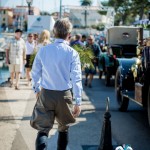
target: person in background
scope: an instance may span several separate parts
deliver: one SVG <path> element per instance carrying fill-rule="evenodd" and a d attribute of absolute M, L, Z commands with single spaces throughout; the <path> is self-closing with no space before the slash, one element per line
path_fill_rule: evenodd
<path fill-rule="evenodd" d="M 78 117 L 81 111 L 81 107 L 82 83 L 82 78 L 81 65 L 79 55 L 76 50 L 75 50 L 69 46 L 69 40 L 70 34 L 72 30 L 72 24 L 68 19 L 64 18 L 56 21 L 54 27 L 53 32 L 56 39 L 54 43 L 48 45 L 41 48 L 38 52 L 34 61 L 32 69 L 32 76 L 33 88 L 36 94 L 37 100 L 31 119 L 31 126 L 39 131 L 36 140 L 36 150 L 44 150 L 46 147 L 46 142 L 49 132 L 52 128 L 54 124 L 54 120 L 56 119 L 58 123 L 58 133 L 57 150 L 66 150 L 68 142 L 69 135 L 68 134 L 68 130 L 71 123 L 75 123 L 76 119 L 74 118 Z M 73 108 L 73 96 L 76 102 Z M 73 95 L 71 94 L 73 89 Z"/>
<path fill-rule="evenodd" d="M 94 58 L 92 61 L 93 63 L 94 68 L 93 69 L 89 68 L 85 68 L 85 81 L 84 85 L 90 87 L 88 88 L 92 88 L 92 83 L 93 77 L 96 73 L 96 68 L 98 65 L 98 59 L 101 52 L 101 50 L 99 46 L 94 40 L 94 36 L 92 35 L 91 35 L 87 37 L 87 44 L 86 46 L 92 49 L 93 52 L 95 57 Z M 88 78 L 89 76 L 89 80 Z"/>
<path fill-rule="evenodd" d="M 27 49 L 26 52 L 26 65 L 25 63 L 26 72 L 27 82 L 28 80 L 27 84 L 29 87 L 31 79 L 30 74 L 31 69 L 30 60 L 32 54 L 33 54 L 36 47 L 36 44 L 34 40 L 34 35 L 31 33 L 29 33 L 27 37 L 26 45 Z"/>
<path fill-rule="evenodd" d="M 16 77 L 16 81 L 15 88 L 16 90 L 20 90 L 19 89 L 20 74 L 22 71 L 23 64 L 25 64 L 26 56 L 26 48 L 25 41 L 21 38 L 22 34 L 22 30 L 18 29 L 15 31 L 15 35 L 14 37 L 8 44 L 6 48 L 6 62 L 9 66 L 9 70 L 11 75 L 11 81 L 10 86 L 11 88 L 14 84 L 14 76 Z"/>
<path fill-rule="evenodd" d="M 37 46 L 38 43 L 38 35 L 39 37 L 38 33 L 34 33 L 33 35 L 34 41 Z"/>
<path fill-rule="evenodd" d="M 87 39 L 85 38 L 87 38 L 86 35 L 82 35 L 81 43 L 82 42 L 85 46 L 86 44 Z"/>
<path fill-rule="evenodd" d="M 38 43 L 36 49 L 38 51 L 41 47 L 45 46 L 50 43 L 50 32 L 47 30 L 43 30 L 39 36 L 39 37 Z"/>
<path fill-rule="evenodd" d="M 78 45 L 79 46 L 84 46 L 84 45 L 81 41 L 82 36 L 80 35 L 82 34 L 76 34 L 75 37 L 75 41 L 72 41 L 70 44 L 70 46 Z"/>

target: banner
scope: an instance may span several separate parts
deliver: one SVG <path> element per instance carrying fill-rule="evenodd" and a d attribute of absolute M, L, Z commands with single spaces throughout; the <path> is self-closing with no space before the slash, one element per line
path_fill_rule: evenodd
<path fill-rule="evenodd" d="M 28 27 L 27 32 L 30 33 L 28 32 L 33 33 L 40 33 L 45 29 L 51 31 L 52 31 L 53 27 L 55 22 L 52 16 L 42 16 L 28 15 Z"/>

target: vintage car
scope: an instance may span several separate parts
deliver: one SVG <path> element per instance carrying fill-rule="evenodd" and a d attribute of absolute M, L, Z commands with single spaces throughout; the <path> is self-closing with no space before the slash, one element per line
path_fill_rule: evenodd
<path fill-rule="evenodd" d="M 142 106 L 147 108 L 149 125 L 150 125 L 150 44 L 145 47 L 144 47 L 141 53 L 141 56 L 136 57 L 138 58 L 126 59 L 122 58 L 118 59 L 119 66 L 116 73 L 115 83 L 115 87 L 116 97 L 119 107 L 119 110 L 122 111 L 127 111 L 128 106 L 129 104 L 129 100 L 131 100 Z"/>
<path fill-rule="evenodd" d="M 138 34 L 137 30 L 139 30 L 139 27 L 120 26 L 116 26 L 109 28 L 107 32 L 106 39 L 107 47 L 107 51 L 102 53 L 100 56 L 99 61 L 99 63 L 100 79 L 103 71 L 105 74 L 105 85 L 108 86 L 110 85 L 110 80 L 113 74 L 114 75 L 115 75 L 119 64 L 118 63 L 117 58 L 131 58 L 136 56 L 136 51 Z"/>

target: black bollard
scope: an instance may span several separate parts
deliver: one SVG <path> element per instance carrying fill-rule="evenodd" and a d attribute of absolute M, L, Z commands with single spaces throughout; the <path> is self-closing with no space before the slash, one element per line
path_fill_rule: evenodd
<path fill-rule="evenodd" d="M 113 150 L 112 142 L 111 129 L 111 120 L 110 122 L 111 114 L 109 112 L 109 97 L 107 97 L 106 110 L 105 114 L 104 115 L 104 119 L 102 129 L 101 135 L 100 144 L 98 148 L 98 150 Z"/>

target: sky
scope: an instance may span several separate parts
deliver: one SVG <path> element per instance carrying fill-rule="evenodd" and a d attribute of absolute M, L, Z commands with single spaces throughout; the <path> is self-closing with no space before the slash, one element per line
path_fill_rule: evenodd
<path fill-rule="evenodd" d="M 57 11 L 59 10 L 60 0 L 33 0 L 33 2 L 32 6 L 38 7 L 39 9 L 43 11 L 47 11 L 51 13 L 52 12 Z M 27 5 L 26 0 L 0 0 L 2 6 L 7 7 L 15 7 L 17 5 Z M 80 0 L 62 0 L 62 5 L 74 5 L 79 6 L 80 4 Z M 99 0 L 93 0 L 93 6 L 96 6 L 97 5 L 97 1 Z"/>

